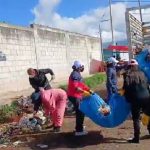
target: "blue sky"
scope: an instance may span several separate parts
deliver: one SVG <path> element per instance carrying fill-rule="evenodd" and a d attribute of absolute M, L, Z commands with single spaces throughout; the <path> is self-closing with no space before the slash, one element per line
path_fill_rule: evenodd
<path fill-rule="evenodd" d="M 6 21 L 4 22 L 11 24 L 25 26 L 29 26 L 29 24 L 34 22 L 39 24 L 48 25 L 48 26 L 67 30 L 77 32 L 94 36 L 99 36 L 98 30 L 98 26 L 101 19 L 104 13 L 104 19 L 109 19 L 109 15 L 108 0 L 0 0 L 0 22 Z M 114 32 L 116 39 L 126 39 L 125 30 L 125 12 L 127 5 L 129 6 L 133 5 L 137 5 L 137 3 L 124 3 L 126 0 L 118 0 L 121 2 L 116 2 L 112 4 L 113 18 L 113 24 Z M 102 30 L 102 35 L 105 41 L 110 41 L 111 39 L 110 26 L 110 22 L 105 22 L 101 24 Z M 137 1 L 135 0 L 128 0 L 129 1 Z M 150 18 L 148 15 L 145 17 Z M 117 0 L 111 0 L 114 1 L 119 1 Z"/>
<path fill-rule="evenodd" d="M 1 23 L 3 21 L 7 22 L 11 24 L 20 25 L 29 25 L 32 20 L 34 20 L 34 14 L 30 11 L 38 4 L 38 0 L 0 0 L 0 19 Z M 56 11 L 62 15 L 62 16 L 71 17 L 77 17 L 83 14 L 83 13 L 98 7 L 100 6 L 102 7 L 107 5 L 107 0 L 62 0 L 59 6 L 57 6 Z M 48 0 L 50 1 L 52 0 Z"/>
<path fill-rule="evenodd" d="M 107 2 L 107 0 L 63 0 L 60 4 L 59 9 L 58 7 L 58 12 L 64 16 L 73 17 L 71 16 L 77 17 L 88 11 L 98 7 L 103 7 L 108 5 Z"/>
<path fill-rule="evenodd" d="M 11 24 L 22 25 L 28 25 L 30 21 L 34 19 L 34 15 L 31 13 L 31 9 L 37 4 L 38 0 L 0 0 L 0 19 L 1 23 L 3 21 L 7 22 Z"/>

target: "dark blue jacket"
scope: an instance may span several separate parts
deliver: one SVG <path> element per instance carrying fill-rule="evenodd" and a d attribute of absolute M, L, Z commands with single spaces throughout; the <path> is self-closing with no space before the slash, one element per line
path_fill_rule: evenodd
<path fill-rule="evenodd" d="M 107 70 L 106 75 L 107 73 L 107 84 L 106 82 L 107 86 L 110 86 L 112 88 L 117 86 L 117 79 L 116 70 L 115 66 L 111 66 L 113 67 L 108 67 Z"/>

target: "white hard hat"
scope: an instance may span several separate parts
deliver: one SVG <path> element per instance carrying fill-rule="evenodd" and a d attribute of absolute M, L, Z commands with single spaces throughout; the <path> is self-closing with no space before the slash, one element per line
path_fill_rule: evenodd
<path fill-rule="evenodd" d="M 77 69 L 84 66 L 84 64 L 82 62 L 78 61 L 74 61 L 73 66 L 77 67 L 75 68 Z"/>
<path fill-rule="evenodd" d="M 109 57 L 111 58 L 108 58 L 107 62 L 110 63 L 116 63 L 120 62 L 113 57 Z"/>

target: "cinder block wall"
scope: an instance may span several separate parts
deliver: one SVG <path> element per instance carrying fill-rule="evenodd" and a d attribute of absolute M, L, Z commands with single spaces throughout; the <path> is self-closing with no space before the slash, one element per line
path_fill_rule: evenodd
<path fill-rule="evenodd" d="M 29 87 L 28 80 L 26 72 L 26 69 L 31 66 L 36 67 L 35 55 L 35 51 L 34 34 L 32 30 L 33 29 L 28 28 L 14 27 L 9 25 L 3 24 L 1 25 L 0 26 L 0 51 L 2 51 L 6 56 L 6 61 L 0 61 L 0 93 L 6 92 L 9 91 L 17 91 L 21 90 L 26 89 Z"/>
<path fill-rule="evenodd" d="M 36 68 L 52 68 L 56 76 L 56 81 L 64 80 L 68 78 L 69 72 L 70 74 L 72 64 L 74 60 L 80 60 L 86 65 L 84 74 L 88 76 L 90 69 L 90 62 L 94 59 L 101 60 L 101 54 L 99 40 L 98 38 L 87 36 L 80 34 L 57 29 L 51 28 L 44 26 L 34 24 L 31 28 L 19 27 L 14 26 L 6 24 L 0 24 L 0 51 L 6 55 L 6 61 L 0 61 L 0 94 L 11 91 L 20 91 L 26 89 L 30 87 L 28 80 L 28 77 L 26 72 L 27 68 L 31 67 Z"/>

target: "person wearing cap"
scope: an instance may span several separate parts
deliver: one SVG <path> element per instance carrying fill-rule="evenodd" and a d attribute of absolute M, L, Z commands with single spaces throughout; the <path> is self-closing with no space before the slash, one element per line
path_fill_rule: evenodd
<path fill-rule="evenodd" d="M 107 90 L 107 96 L 108 94 L 107 99 L 107 101 L 108 103 L 111 97 L 114 93 L 117 93 L 117 80 L 116 67 L 115 67 L 118 62 L 115 58 L 111 57 L 107 60 L 107 72 L 106 70 L 107 80 L 106 84 Z"/>
<path fill-rule="evenodd" d="M 84 114 L 79 110 L 79 106 L 80 102 L 82 99 L 82 95 L 84 91 L 88 91 L 91 92 L 89 88 L 90 87 L 88 87 L 83 83 L 83 79 L 81 75 L 81 72 L 85 71 L 84 70 L 84 65 L 79 61 L 74 61 L 74 63 L 72 67 L 73 70 L 70 75 L 68 83 L 68 91 L 67 89 L 68 98 L 72 103 L 74 106 L 76 114 L 76 119 L 75 136 L 80 136 L 85 135 L 88 133 L 84 130 L 83 126 L 84 118 Z"/>
<path fill-rule="evenodd" d="M 114 56 L 109 58 L 114 64 L 115 65 L 119 62 Z"/>
<path fill-rule="evenodd" d="M 127 101 L 131 104 L 131 110 L 133 123 L 134 131 L 134 137 L 131 139 L 127 141 L 130 143 L 139 143 L 140 129 L 140 113 L 141 109 L 145 110 L 145 105 L 147 108 L 147 104 L 149 104 L 150 96 L 149 87 L 146 76 L 145 76 L 143 72 L 139 70 L 138 66 L 138 62 L 134 59 L 130 59 L 132 60 L 129 63 L 129 68 L 127 71 L 125 76 L 124 77 L 124 83 L 123 88 L 125 92 L 124 91 L 124 96 L 125 96 Z M 150 122 L 147 128 L 150 134 Z M 148 107 L 150 107 L 149 105 Z"/>

